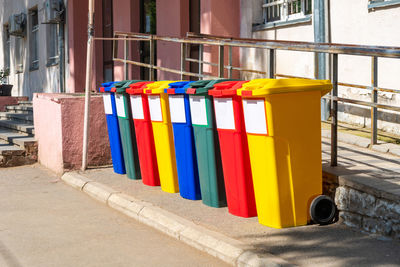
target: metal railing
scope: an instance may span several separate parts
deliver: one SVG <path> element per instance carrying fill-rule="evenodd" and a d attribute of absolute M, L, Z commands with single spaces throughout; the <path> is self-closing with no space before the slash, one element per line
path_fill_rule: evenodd
<path fill-rule="evenodd" d="M 207 79 L 223 78 L 226 68 L 228 78 L 233 78 L 233 70 L 264 75 L 268 78 L 284 77 L 289 78 L 306 78 L 276 73 L 275 69 L 276 61 L 276 50 L 284 50 L 317 53 L 327 53 L 330 57 L 330 76 L 333 87 L 330 95 L 323 97 L 331 101 L 331 166 L 337 166 L 338 102 L 354 104 L 369 107 L 371 111 L 371 145 L 377 143 L 377 115 L 378 109 L 400 112 L 400 107 L 378 104 L 378 91 L 400 93 L 400 90 L 378 87 L 378 57 L 400 59 L 400 47 L 354 45 L 327 43 L 322 43 L 253 39 L 235 38 L 202 34 L 187 33 L 186 38 L 171 37 L 125 32 L 115 32 L 113 38 L 95 38 L 95 40 L 110 40 L 114 41 L 113 50 L 113 60 L 124 64 L 125 78 L 129 77 L 127 63 L 149 69 L 149 80 L 154 80 L 156 70 L 179 74 L 182 80 L 187 76 L 196 77 L 200 79 L 209 78 Z M 338 80 L 338 54 L 347 55 L 367 56 L 371 58 L 371 85 L 367 86 L 340 82 Z M 267 72 L 234 66 L 232 53 L 234 47 L 245 48 L 255 48 L 267 50 L 269 57 Z M 155 65 L 155 44 L 158 41 L 177 43 L 181 45 L 181 64 L 179 70 Z M 130 41 L 142 41 L 149 42 L 150 48 L 150 59 L 148 63 L 128 60 L 129 45 Z M 370 102 L 346 98 L 338 97 L 338 85 L 370 90 L 372 91 Z M 218 46 L 218 63 L 208 62 L 203 60 L 204 46 Z M 203 65 L 217 66 L 218 70 L 218 76 L 203 74 Z M 192 45 L 199 45 L 199 55 L 198 59 L 188 57 L 188 47 Z M 198 73 L 191 72 L 186 70 L 186 62 L 198 63 Z M 118 41 L 124 41 L 124 58 L 118 58 Z M 225 53 L 224 47 L 228 47 L 228 65 L 224 65 Z M 318 73 L 314 71 L 316 78 Z"/>

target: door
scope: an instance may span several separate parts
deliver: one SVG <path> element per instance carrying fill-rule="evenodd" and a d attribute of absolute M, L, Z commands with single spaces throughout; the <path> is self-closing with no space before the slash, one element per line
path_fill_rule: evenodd
<path fill-rule="evenodd" d="M 156 34 L 156 0 L 140 0 L 141 19 L 140 32 L 148 34 Z M 149 42 L 141 42 L 140 47 L 140 61 L 144 63 L 150 63 L 150 47 Z M 141 67 L 140 78 L 144 80 L 149 80 L 149 69 L 145 67 Z M 154 53 L 154 57 L 156 60 L 156 47 Z M 155 81 L 156 79 L 156 72 L 155 74 Z"/>

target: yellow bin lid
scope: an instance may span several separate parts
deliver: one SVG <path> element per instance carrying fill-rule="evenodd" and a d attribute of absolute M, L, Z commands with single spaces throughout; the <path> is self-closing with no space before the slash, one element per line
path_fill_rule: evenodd
<path fill-rule="evenodd" d="M 321 91 L 321 97 L 331 91 L 332 87 L 330 80 L 315 80 L 295 78 L 291 78 L 289 79 L 255 79 L 243 84 L 242 88 L 237 91 L 237 94 L 243 97 L 250 97 L 263 96 L 272 94 L 291 93 L 311 91 Z"/>
<path fill-rule="evenodd" d="M 147 94 L 159 94 L 164 93 L 164 89 L 169 88 L 169 84 L 177 81 L 159 81 L 157 82 L 151 83 L 147 85 L 148 86 L 144 89 L 144 93 Z"/>

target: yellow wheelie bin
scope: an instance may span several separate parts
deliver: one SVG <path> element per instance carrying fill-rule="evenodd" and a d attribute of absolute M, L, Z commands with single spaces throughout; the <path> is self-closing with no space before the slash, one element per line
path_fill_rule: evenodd
<path fill-rule="evenodd" d="M 164 192 L 175 193 L 179 192 L 178 180 L 173 137 L 173 131 L 170 117 L 168 95 L 164 93 L 164 89 L 169 88 L 169 84 L 176 81 L 160 81 L 148 84 L 143 93 L 148 94 L 148 100 L 154 138 L 155 147 L 159 173 L 161 187 Z"/>
<path fill-rule="evenodd" d="M 261 224 L 271 227 L 280 228 L 305 225 L 312 219 L 321 224 L 330 222 L 335 216 L 336 208 L 332 200 L 326 196 L 322 196 L 321 129 L 320 98 L 332 89 L 331 81 L 323 80 L 291 79 L 256 79 L 244 84 L 237 94 L 242 97 L 246 131 L 248 142 L 255 195 L 258 217 Z"/>

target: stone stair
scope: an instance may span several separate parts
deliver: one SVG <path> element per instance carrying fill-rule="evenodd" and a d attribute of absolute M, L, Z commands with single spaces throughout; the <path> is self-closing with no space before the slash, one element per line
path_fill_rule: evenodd
<path fill-rule="evenodd" d="M 18 166 L 35 163 L 37 160 L 37 143 L 34 137 L 33 112 L 32 102 L 28 101 L 21 101 L 16 105 L 6 106 L 6 112 L 0 112 L 0 167 L 7 167 Z"/>

